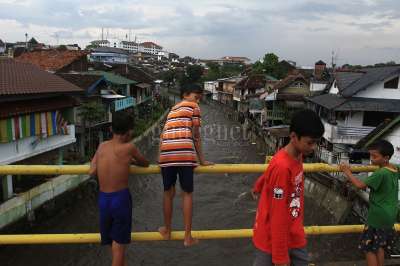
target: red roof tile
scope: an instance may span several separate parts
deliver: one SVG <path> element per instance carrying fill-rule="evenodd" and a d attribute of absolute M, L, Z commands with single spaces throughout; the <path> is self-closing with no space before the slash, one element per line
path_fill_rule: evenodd
<path fill-rule="evenodd" d="M 14 95 L 29 94 L 52 93 L 62 93 L 77 92 L 75 93 L 83 92 L 83 90 L 71 83 L 55 75 L 40 69 L 32 64 L 23 63 L 10 59 L 0 59 L 0 95 Z"/>
<path fill-rule="evenodd" d="M 153 42 L 144 42 L 139 44 L 142 46 L 148 48 L 153 48 L 153 45 L 155 48 L 162 49 L 162 47 Z"/>
<path fill-rule="evenodd" d="M 24 53 L 15 59 L 19 62 L 31 63 L 46 71 L 55 71 L 59 70 L 77 60 L 87 55 L 87 53 L 83 51 L 68 50 L 62 51 L 54 49 L 49 50 L 41 50 Z"/>

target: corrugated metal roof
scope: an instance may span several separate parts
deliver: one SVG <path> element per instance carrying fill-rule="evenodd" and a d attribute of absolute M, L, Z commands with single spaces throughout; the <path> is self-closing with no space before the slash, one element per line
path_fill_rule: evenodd
<path fill-rule="evenodd" d="M 96 75 L 103 76 L 108 82 L 119 85 L 136 84 L 137 82 L 133 80 L 125 78 L 125 77 L 115 74 L 109 72 L 101 71 L 90 71 L 82 74 Z"/>

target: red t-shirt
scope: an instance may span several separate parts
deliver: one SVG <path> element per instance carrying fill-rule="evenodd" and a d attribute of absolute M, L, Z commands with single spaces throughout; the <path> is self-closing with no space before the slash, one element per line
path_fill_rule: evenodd
<path fill-rule="evenodd" d="M 272 255 L 272 261 L 276 264 L 284 264 L 289 263 L 289 257 L 288 250 L 294 248 L 301 248 L 306 246 L 306 240 L 303 226 L 304 188 L 303 166 L 301 161 L 296 160 L 289 155 L 284 149 L 280 149 L 274 156 L 265 172 L 259 177 L 254 186 L 253 191 L 260 193 L 260 197 L 254 225 L 253 244 L 259 249 Z"/>

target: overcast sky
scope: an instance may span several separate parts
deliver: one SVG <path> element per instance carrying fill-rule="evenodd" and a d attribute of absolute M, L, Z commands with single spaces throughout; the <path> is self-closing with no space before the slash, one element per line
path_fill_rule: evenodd
<path fill-rule="evenodd" d="M 135 34 L 139 41 L 154 41 L 169 51 L 177 53 L 181 56 L 189 55 L 198 58 L 214 58 L 227 55 L 246 56 L 254 60 L 261 58 L 266 52 L 274 52 L 282 59 L 294 60 L 299 65 L 310 66 L 320 59 L 330 64 L 332 50 L 337 54 L 337 63 L 364 64 L 392 61 L 400 62 L 400 0 L 392 0 L 252 0 L 229 1 L 193 0 L 180 1 L 154 0 L 138 1 L 126 0 L 0 0 L 0 39 L 7 42 L 24 41 L 25 33 L 41 42 L 52 44 L 63 43 L 78 43 L 84 48 L 90 41 L 101 37 L 101 27 L 108 28 L 109 36 L 124 39 L 131 29 L 131 39 Z"/>

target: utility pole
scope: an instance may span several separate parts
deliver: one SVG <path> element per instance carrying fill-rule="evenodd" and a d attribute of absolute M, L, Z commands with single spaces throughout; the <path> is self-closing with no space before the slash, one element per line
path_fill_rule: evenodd
<path fill-rule="evenodd" d="M 28 46 L 28 33 L 25 33 L 25 37 L 26 41 L 25 47 L 27 50 Z"/>

